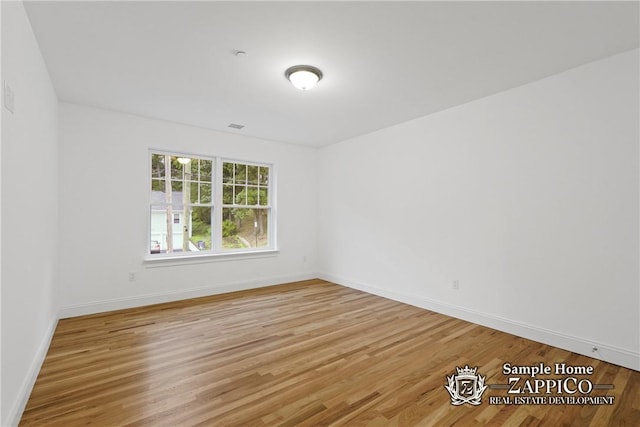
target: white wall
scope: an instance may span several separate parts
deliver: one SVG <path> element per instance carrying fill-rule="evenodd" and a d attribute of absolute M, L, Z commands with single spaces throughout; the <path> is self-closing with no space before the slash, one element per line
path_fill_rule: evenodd
<path fill-rule="evenodd" d="M 460 106 L 319 150 L 319 235 L 320 270 L 325 278 L 519 334 L 640 370 L 640 317 L 638 227 L 639 164 L 638 49 Z M 459 291 L 452 290 L 452 281 L 459 280 Z"/>
<path fill-rule="evenodd" d="M 10 84 L 15 94 L 15 110 L 13 114 L 2 106 L 2 152 L 1 156 L 2 228 L 2 267 L 1 271 L 2 291 L 2 418 L 0 422 L 4 427 L 17 423 L 36 377 L 57 320 L 57 250 L 58 208 L 57 196 L 58 182 L 58 147 L 57 100 L 42 57 L 21 2 L 1 2 L 2 14 L 2 78 Z"/>
<path fill-rule="evenodd" d="M 61 215 L 60 272 L 62 317 L 246 288 L 316 277 L 316 149 L 267 141 L 81 106 L 62 103 L 60 107 L 60 197 Z M 277 210 L 279 255 L 262 258 L 191 263 L 184 265 L 143 264 L 148 245 L 149 148 L 205 155 L 217 155 L 244 160 L 274 163 L 277 176 Z M 128 280 L 130 272 L 136 275 L 135 283 Z"/>

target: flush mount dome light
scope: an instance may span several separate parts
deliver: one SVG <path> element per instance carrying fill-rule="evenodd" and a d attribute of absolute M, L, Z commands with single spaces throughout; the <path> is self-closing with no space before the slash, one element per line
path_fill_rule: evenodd
<path fill-rule="evenodd" d="M 286 78 L 297 88 L 304 91 L 311 89 L 322 79 L 323 76 L 322 71 L 315 67 L 307 65 L 296 65 L 287 69 L 285 73 Z"/>

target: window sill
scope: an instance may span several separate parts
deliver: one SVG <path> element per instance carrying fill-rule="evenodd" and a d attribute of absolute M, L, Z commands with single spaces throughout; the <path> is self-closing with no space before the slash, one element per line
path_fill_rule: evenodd
<path fill-rule="evenodd" d="M 148 256 L 144 258 L 143 263 L 147 268 L 153 268 L 160 267 L 206 263 L 225 261 L 231 261 L 273 257 L 279 255 L 279 250 L 275 249 L 270 249 L 266 250 L 261 250 L 238 252 L 210 253 L 202 254 L 180 255 L 164 255 Z"/>

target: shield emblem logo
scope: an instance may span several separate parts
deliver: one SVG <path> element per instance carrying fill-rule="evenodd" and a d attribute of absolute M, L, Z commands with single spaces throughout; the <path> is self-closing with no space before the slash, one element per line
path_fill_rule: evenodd
<path fill-rule="evenodd" d="M 457 375 L 453 374 L 446 377 L 448 383 L 445 387 L 451 396 L 451 404 L 457 406 L 467 403 L 473 405 L 477 405 L 481 404 L 481 396 L 488 386 L 484 385 L 485 378 L 477 374 L 477 367 L 470 369 L 468 365 L 463 368 L 456 367 Z"/>

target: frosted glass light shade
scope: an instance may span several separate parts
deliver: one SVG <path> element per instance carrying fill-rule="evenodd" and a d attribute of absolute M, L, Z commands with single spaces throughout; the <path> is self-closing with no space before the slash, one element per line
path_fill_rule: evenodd
<path fill-rule="evenodd" d="M 285 72 L 285 75 L 290 82 L 297 88 L 304 91 L 308 90 L 314 87 L 322 77 L 322 72 L 315 67 L 302 65 L 291 67 Z"/>

